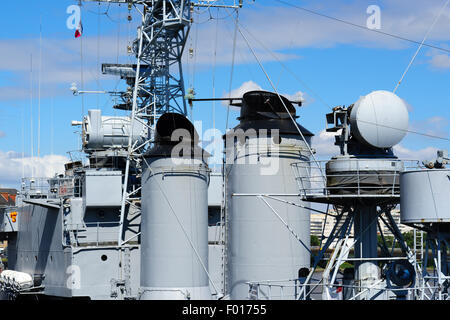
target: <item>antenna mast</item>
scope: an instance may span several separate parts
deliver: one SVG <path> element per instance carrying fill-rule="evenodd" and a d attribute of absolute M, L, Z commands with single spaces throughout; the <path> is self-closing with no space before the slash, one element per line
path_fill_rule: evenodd
<path fill-rule="evenodd" d="M 187 115 L 187 108 L 185 98 L 185 91 L 181 59 L 193 20 L 191 16 L 195 7 L 204 7 L 211 8 L 216 7 L 237 9 L 242 7 L 242 0 L 230 0 L 230 5 L 223 4 L 217 5 L 215 0 L 200 0 L 196 3 L 190 0 L 84 0 L 84 2 L 99 2 L 123 4 L 128 4 L 129 12 L 134 7 L 142 19 L 142 23 L 137 32 L 137 38 L 133 41 L 132 50 L 136 57 L 136 65 L 105 64 L 101 66 L 104 74 L 113 74 L 121 76 L 130 87 L 121 97 L 125 103 L 114 107 L 120 109 L 131 110 L 131 132 L 133 132 L 133 126 L 135 119 L 142 123 L 145 123 L 148 130 L 146 143 L 141 145 L 132 145 L 131 134 L 129 139 L 122 198 L 119 237 L 119 245 L 123 244 L 122 234 L 126 203 L 129 196 L 128 185 L 131 161 L 138 163 L 146 146 L 152 141 L 154 129 L 157 119 L 164 113 L 173 112 Z"/>

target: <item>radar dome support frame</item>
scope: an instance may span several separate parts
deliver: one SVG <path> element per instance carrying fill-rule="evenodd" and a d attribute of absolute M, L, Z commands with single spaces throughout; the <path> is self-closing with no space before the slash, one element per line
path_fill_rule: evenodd
<path fill-rule="evenodd" d="M 374 91 L 347 108 L 340 106 L 334 108 L 332 113 L 326 115 L 327 123 L 332 125 L 326 132 L 337 132 L 335 144 L 340 147 L 341 154 L 322 164 L 326 173 L 326 181 L 319 180 L 319 174 L 311 173 L 307 176 L 301 176 L 299 168 L 300 164 L 293 165 L 303 199 L 307 201 L 334 205 L 337 215 L 333 230 L 328 236 L 325 244 L 320 250 L 313 267 L 302 289 L 300 296 L 305 299 L 318 284 L 323 285 L 323 299 L 335 299 L 336 289 L 344 287 L 343 292 L 344 299 L 390 299 L 393 295 L 398 299 L 403 299 L 414 294 L 415 276 L 420 273 L 416 266 L 413 253 L 406 243 L 390 211 L 400 202 L 399 176 L 404 169 L 405 163 L 395 157 L 392 147 L 403 139 L 406 132 L 408 121 L 408 114 L 405 102 L 392 93 L 385 91 Z M 400 245 L 402 256 L 394 257 L 386 244 L 380 222 L 386 226 Z M 311 281 L 314 271 L 323 260 L 327 252 L 336 241 L 336 244 L 319 283 L 314 285 Z M 341 265 L 345 262 L 354 263 L 354 276 L 345 278 L 342 285 L 335 284 Z M 409 278 L 400 283 L 396 272 L 408 274 Z M 380 232 L 382 243 L 378 244 L 377 232 Z M 354 257 L 348 258 L 353 247 Z M 378 256 L 378 245 L 383 255 Z M 395 116 L 392 120 L 386 110 Z M 379 263 L 384 264 L 383 268 L 379 268 Z"/>

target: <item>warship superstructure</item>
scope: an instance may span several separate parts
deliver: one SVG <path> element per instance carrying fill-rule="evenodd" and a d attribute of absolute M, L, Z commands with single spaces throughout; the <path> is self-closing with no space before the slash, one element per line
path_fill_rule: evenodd
<path fill-rule="evenodd" d="M 125 116 L 109 116 L 94 108 L 80 121 L 72 121 L 72 125 L 81 127 L 82 149 L 88 162 L 74 161 L 66 164 L 64 173 L 51 177 L 24 178 L 17 196 L 14 190 L 4 191 L 9 201 L 0 204 L 0 240 L 8 240 L 8 266 L 0 275 L 0 297 L 4 299 L 35 298 L 64 298 L 129 300 L 306 299 L 342 300 L 409 299 L 449 299 L 449 263 L 448 170 L 444 166 L 450 160 L 445 152 L 439 153 L 437 161 L 423 166 L 397 159 L 392 148 L 403 139 L 408 127 L 408 113 L 405 103 L 393 93 L 382 91 L 372 92 L 347 108 L 339 106 L 326 116 L 341 152 L 327 162 L 316 161 L 311 143 L 313 134 L 299 123 L 294 103 L 277 92 L 250 91 L 239 97 L 220 99 L 195 99 L 193 89 L 185 90 L 181 60 L 192 21 L 193 7 L 240 9 L 242 0 L 219 5 L 215 1 L 163 0 L 96 0 L 107 3 L 126 4 L 129 10 L 135 8 L 142 21 L 130 50 L 136 58 L 136 64 L 102 64 L 102 73 L 119 76 L 128 86 L 125 91 L 113 93 L 122 100 L 112 107 L 129 113 Z M 224 158 L 221 172 L 212 170 L 208 164 L 209 155 L 199 143 L 200 137 L 188 115 L 188 103 L 227 99 L 229 104 L 240 108 L 239 125 L 223 134 Z M 426 257 L 430 248 L 436 272 L 428 272 L 427 261 L 420 264 L 408 246 L 390 212 L 400 203 L 402 222 L 428 233 Z M 319 212 L 336 221 L 333 230 L 323 237 L 318 254 L 313 256 L 310 240 L 310 211 Z M 380 226 L 380 220 L 390 229 L 400 247 L 400 253 L 393 256 L 394 248 L 388 248 Z M 325 212 L 312 203 L 326 204 Z M 84 94 L 73 85 L 74 95 Z M 341 269 L 346 261 L 352 268 Z M 318 275 L 317 268 L 321 266 L 325 269 Z"/>
<path fill-rule="evenodd" d="M 153 299 L 159 297 L 194 299 L 223 296 L 222 245 L 218 238 L 217 223 L 220 219 L 222 188 L 221 174 L 211 173 L 206 163 L 199 179 L 198 201 L 193 201 L 191 211 L 182 213 L 189 220 L 192 212 L 199 217 L 197 228 L 190 229 L 189 222 L 178 220 L 172 230 L 160 230 L 154 210 L 160 213 L 162 197 L 151 201 L 154 192 L 149 181 L 153 181 L 149 170 L 159 170 L 155 163 L 172 162 L 170 153 L 166 147 L 164 156 L 158 153 L 165 144 L 159 139 L 167 134 L 168 115 L 174 112 L 178 123 L 191 123 L 184 117 L 187 112 L 181 60 L 191 23 L 191 14 L 194 6 L 212 6 L 201 1 L 195 4 L 190 1 L 145 1 L 110 0 L 98 2 L 126 4 L 129 10 L 135 9 L 143 20 L 133 44 L 129 49 L 136 55 L 136 65 L 102 64 L 102 73 L 120 76 L 129 88 L 118 94 L 123 101 L 113 108 L 129 111 L 129 116 L 115 117 L 102 115 L 101 110 L 90 110 L 82 121 L 72 121 L 72 125 L 81 126 L 83 150 L 89 163 L 75 162 L 65 164 L 65 173 L 51 178 L 41 177 L 24 178 L 14 210 L 18 212 L 15 224 L 2 227 L 1 234 L 8 239 L 8 272 L 2 274 L 1 285 L 4 296 L 14 298 L 27 295 L 66 298 L 113 299 Z M 179 189 L 175 196 L 180 197 L 185 188 L 189 189 L 190 172 L 198 170 L 195 164 L 191 170 L 181 169 L 179 175 L 175 166 L 167 172 L 163 169 L 164 185 L 172 176 Z M 179 271 L 194 262 L 203 267 L 190 283 Z M 161 242 L 168 247 L 159 249 L 166 253 L 166 258 L 175 254 L 170 250 L 177 247 L 176 252 L 186 258 L 181 264 L 176 255 L 170 263 L 152 250 Z M 210 242 L 213 271 L 208 271 L 208 246 Z M 196 280 L 209 293 L 197 295 Z M 243 4 L 233 1 L 227 8 L 236 9 Z M 166 242 L 153 232 L 155 224 L 161 236 L 167 236 Z M 192 245 L 192 255 L 184 251 L 187 242 Z M 167 267 L 173 268 L 164 281 L 160 272 L 168 272 Z M 84 94 L 73 85 L 71 89 L 75 95 Z M 142 210 L 152 212 L 151 216 L 144 216 L 141 224 Z M 183 231 L 189 232 L 184 239 L 176 239 Z M 179 184 L 180 175 L 184 175 L 186 185 Z M 143 275 L 141 269 L 147 270 L 149 262 L 153 268 Z M 204 236 L 191 241 L 190 236 L 198 237 L 198 231 Z M 157 126 L 158 119 L 167 125 Z M 208 233 L 208 217 L 212 230 Z M 208 208 L 208 197 L 212 204 Z M 187 205 L 180 199 L 180 205 Z"/>
<path fill-rule="evenodd" d="M 342 294 L 348 298 L 365 300 L 403 298 L 408 294 L 414 294 L 407 289 L 415 286 L 415 272 L 413 254 L 406 244 L 390 212 L 399 203 L 400 189 L 399 175 L 405 168 L 407 162 L 398 159 L 394 154 L 392 147 L 401 141 L 406 134 L 405 129 L 408 125 L 408 111 L 405 103 L 393 93 L 385 91 L 376 91 L 362 97 L 348 108 L 340 107 L 334 108 L 332 113 L 327 114 L 327 123 L 331 125 L 328 132 L 341 132 L 336 137 L 336 143 L 342 152 L 305 175 L 299 172 L 297 176 L 305 198 L 311 201 L 332 205 L 336 210 L 336 226 L 328 237 L 315 260 L 314 268 L 308 276 L 308 283 L 318 264 L 331 244 L 336 240 L 336 245 L 320 280 L 323 285 L 323 299 L 330 299 L 336 287 L 337 276 L 343 263 L 351 260 L 355 266 L 346 270 L 345 285 L 342 289 Z M 384 241 L 381 247 L 381 251 L 378 255 L 378 233 L 384 239 L 380 225 L 380 221 L 384 222 L 392 232 L 402 251 L 401 255 L 393 256 Z M 297 164 L 296 168 L 303 168 Z"/>

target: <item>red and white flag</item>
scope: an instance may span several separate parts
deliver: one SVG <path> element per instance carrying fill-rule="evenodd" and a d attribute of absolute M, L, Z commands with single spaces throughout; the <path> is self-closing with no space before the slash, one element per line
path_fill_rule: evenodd
<path fill-rule="evenodd" d="M 79 24 L 75 32 L 75 38 L 77 38 L 81 37 L 81 36 L 83 32 L 83 27 L 81 21 L 81 19 L 79 23 Z"/>

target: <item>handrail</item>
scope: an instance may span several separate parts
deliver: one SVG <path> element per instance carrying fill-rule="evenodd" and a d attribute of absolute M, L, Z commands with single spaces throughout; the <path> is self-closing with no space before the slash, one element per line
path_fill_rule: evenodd
<path fill-rule="evenodd" d="M 94 222 L 90 222 L 82 224 L 79 223 L 67 224 L 65 228 L 68 230 L 78 230 L 74 243 L 70 245 L 77 246 L 80 244 L 92 243 L 98 246 L 101 243 L 108 242 L 108 243 L 117 241 L 117 236 L 119 224 L 119 221 L 107 221 L 103 222 L 98 221 Z M 132 239 L 128 239 L 128 241 Z"/>
<path fill-rule="evenodd" d="M 26 199 L 35 198 L 40 198 L 53 199 L 69 197 L 81 197 L 81 177 L 55 177 L 51 178 L 45 177 L 22 178 L 22 186 L 20 194 Z"/>
<path fill-rule="evenodd" d="M 295 298 L 295 300 L 302 300 L 311 295 L 311 291 L 307 289 L 300 297 L 299 294 L 304 288 L 319 287 L 323 289 L 345 288 L 349 289 L 358 290 L 356 294 L 349 298 L 349 300 L 353 300 L 370 290 L 380 291 L 381 293 L 398 292 L 416 293 L 426 289 L 438 289 L 440 286 L 416 286 L 409 288 L 377 288 L 376 286 L 380 284 L 383 280 L 381 279 L 373 284 L 372 285 L 364 286 L 349 285 L 338 283 L 333 284 L 315 283 L 302 283 L 300 279 L 292 279 L 288 280 L 269 280 L 245 282 L 249 287 L 249 294 L 248 298 L 251 300 L 259 300 L 261 290 L 265 287 L 267 288 L 267 295 L 269 299 L 280 298 Z M 294 293 L 286 296 L 283 292 L 287 289 L 292 289 Z M 280 289 L 280 295 L 273 295 L 274 288 Z M 424 296 L 423 300 L 431 300 L 431 297 Z M 311 279 L 315 281 L 319 282 L 321 280 Z M 419 298 L 420 298 L 419 294 L 414 296 Z M 284 281 L 287 284 L 283 284 Z"/>
<path fill-rule="evenodd" d="M 313 167 L 311 162 L 306 161 L 296 162 L 291 164 L 300 193 L 304 198 L 313 197 L 337 197 L 341 198 L 350 197 L 399 197 L 400 193 L 400 189 L 399 182 L 401 173 L 408 170 L 421 168 L 419 162 L 415 160 L 403 160 L 393 159 L 388 161 L 397 163 L 402 165 L 395 165 L 387 169 L 381 167 L 379 170 L 374 169 L 369 166 L 363 165 L 372 162 L 377 162 L 381 159 L 348 159 L 351 164 L 349 172 L 343 171 L 331 172 L 326 170 L 326 166 L 329 161 L 319 161 L 313 163 L 319 165 L 321 170 L 317 172 L 318 168 Z M 322 172 L 327 172 L 325 182 L 323 179 Z"/>

